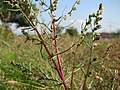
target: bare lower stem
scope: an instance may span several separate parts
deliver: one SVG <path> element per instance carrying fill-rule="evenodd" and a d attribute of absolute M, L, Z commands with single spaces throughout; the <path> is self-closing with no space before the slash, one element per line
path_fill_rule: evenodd
<path fill-rule="evenodd" d="M 62 68 L 60 57 L 60 55 L 57 55 L 58 64 L 59 66 L 59 70 L 60 70 L 63 81 L 63 82 L 65 89 L 66 90 L 68 90 L 68 88 L 66 84 L 64 74 Z M 59 51 L 58 46 L 58 42 L 56 38 L 55 38 L 54 42 L 55 46 L 54 44 L 55 48 L 55 52 L 58 53 Z M 55 37 L 57 37 L 57 31 L 55 25 L 53 23 L 54 36 Z"/>

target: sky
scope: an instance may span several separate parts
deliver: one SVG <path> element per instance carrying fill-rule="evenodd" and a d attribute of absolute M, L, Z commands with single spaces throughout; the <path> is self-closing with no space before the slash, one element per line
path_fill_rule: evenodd
<path fill-rule="evenodd" d="M 77 6 L 77 11 L 75 12 L 73 12 L 72 16 L 68 18 L 68 20 L 64 22 L 63 21 L 63 25 L 65 22 L 65 24 L 70 22 L 71 21 L 76 20 L 76 22 L 72 25 L 75 26 L 80 32 L 81 26 L 81 22 L 86 20 L 88 18 L 89 14 L 96 13 L 96 12 L 98 9 L 100 3 L 102 3 L 104 7 L 103 16 L 102 14 L 103 20 L 101 21 L 102 27 L 103 28 L 98 31 L 103 32 L 113 32 L 117 30 L 119 27 L 120 29 L 120 9 L 119 11 L 120 7 L 120 0 L 81 0 L 80 4 L 81 5 Z M 60 7 L 59 11 L 57 13 L 58 15 L 61 14 L 61 10 L 62 12 L 67 5 L 67 7 L 66 12 L 70 10 L 68 9 L 71 8 L 71 7 L 75 1 L 76 0 L 60 0 L 59 6 L 57 7 Z"/>
<path fill-rule="evenodd" d="M 70 15 L 69 17 L 69 14 L 67 20 L 62 22 L 60 25 L 64 26 L 69 25 L 71 22 L 76 21 L 71 25 L 78 29 L 79 33 L 81 28 L 81 23 L 87 19 L 89 15 L 89 14 L 96 13 L 97 9 L 98 10 L 100 2 L 101 3 L 102 3 L 104 7 L 103 16 L 102 14 L 103 20 L 101 22 L 102 27 L 103 28 L 98 31 L 99 32 L 115 32 L 119 27 L 120 29 L 120 9 L 119 11 L 120 7 L 120 0 L 81 0 L 80 3 L 80 5 L 77 5 L 77 11 L 73 12 L 71 17 Z M 67 14 L 70 10 L 76 0 L 61 0 L 59 2 L 58 9 L 56 12 L 55 11 L 56 17 L 58 17 L 62 15 L 63 12 L 64 15 L 68 15 Z M 14 32 L 18 34 L 20 33 L 20 29 L 22 28 L 18 28 L 16 31 L 15 24 L 12 24 L 14 25 L 10 27 L 12 27 Z M 43 14 L 42 16 L 46 22 L 50 20 L 50 17 L 44 13 Z M 38 7 L 39 7 L 39 3 L 38 2 L 34 2 L 37 6 Z M 48 1 L 50 0 L 45 0 Z"/>

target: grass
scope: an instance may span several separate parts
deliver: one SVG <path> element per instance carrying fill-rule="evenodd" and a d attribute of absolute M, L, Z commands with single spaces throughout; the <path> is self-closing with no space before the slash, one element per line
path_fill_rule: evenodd
<path fill-rule="evenodd" d="M 62 84 L 54 67 L 44 51 L 44 49 L 41 55 L 40 50 L 40 46 L 35 43 L 36 42 L 33 43 L 29 41 L 25 43 L 24 44 L 25 38 L 24 36 L 19 36 L 14 39 L 7 41 L 1 40 L 0 49 L 0 86 L 1 90 L 20 90 L 18 89 L 27 90 L 63 90 Z M 120 88 L 120 65 L 119 67 L 120 61 L 120 39 L 109 39 L 107 40 L 102 40 L 96 41 L 97 45 L 94 49 L 94 54 L 92 55 L 96 58 L 95 59 L 92 64 L 92 65 L 87 83 L 88 86 L 90 90 L 119 90 Z M 75 57 L 73 53 L 74 48 L 69 50 L 69 51 L 61 55 L 61 58 L 64 72 L 65 72 L 66 81 L 68 86 L 70 85 L 71 75 L 73 69 L 74 67 L 74 71 L 73 90 L 80 90 L 81 87 L 83 83 L 83 79 L 84 75 L 83 74 L 83 70 L 86 70 L 89 56 L 89 50 L 83 45 L 81 45 L 78 49 L 75 55 Z M 78 37 L 77 36 L 73 37 L 72 37 L 68 35 L 64 35 L 59 40 L 60 44 L 59 44 L 63 49 L 64 51 L 67 47 L 71 46 L 72 43 L 77 41 Z M 40 57 L 42 56 L 43 58 Z"/>
<path fill-rule="evenodd" d="M 97 43 L 96 39 L 97 40 L 95 31 L 101 28 L 101 26 L 99 22 L 103 19 L 102 18 L 101 16 L 103 11 L 103 7 L 102 2 L 99 6 L 99 8 L 96 13 L 90 14 L 88 20 L 86 20 L 85 25 L 82 25 L 81 30 L 81 35 L 77 36 L 62 35 L 62 37 L 58 39 L 57 30 L 57 26 L 61 23 L 64 18 L 65 17 L 55 18 L 58 16 L 54 15 L 54 11 L 58 10 L 57 9 L 57 7 L 59 0 L 56 0 L 53 2 L 50 0 L 50 6 L 45 3 L 41 1 L 41 7 L 47 7 L 50 12 L 49 12 L 51 20 L 50 24 L 48 26 L 44 23 L 39 22 L 36 15 L 36 10 L 31 9 L 32 7 L 31 2 L 28 0 L 24 3 L 19 0 L 17 1 L 9 2 L 9 4 L 13 7 L 18 8 L 21 13 L 26 19 L 29 23 L 31 27 L 30 29 L 34 30 L 36 34 L 36 37 L 29 35 L 26 30 L 30 30 L 26 28 L 22 30 L 22 32 L 26 37 L 28 41 L 26 41 L 24 36 L 20 36 L 16 37 L 15 38 L 10 40 L 10 38 L 6 36 L 10 36 L 8 32 L 8 34 L 2 34 L 7 38 L 4 38 L 5 40 L 1 39 L 0 38 L 1 44 L 0 45 L 1 54 L 0 52 L 1 57 L 0 66 L 1 66 L 0 71 L 1 75 L 0 80 L 1 83 L 0 88 L 5 89 L 23 89 L 27 90 L 31 89 L 36 90 L 34 89 L 44 90 L 48 89 L 55 90 L 69 90 L 67 89 L 74 90 L 88 90 L 86 89 L 93 90 L 110 90 L 119 89 L 119 67 L 115 67 L 119 61 L 119 57 L 111 58 L 110 57 L 110 56 L 114 56 L 110 53 L 116 44 L 114 43 L 116 42 L 111 43 L 112 41 L 109 44 L 109 40 L 104 43 L 100 39 Z M 72 9 L 68 13 L 71 17 L 72 11 L 76 11 L 76 5 L 80 4 L 80 0 L 77 0 L 73 5 Z M 90 29 L 91 29 L 92 33 L 87 36 L 86 37 L 85 32 Z M 36 26 L 36 25 L 39 24 L 41 28 L 41 34 Z M 46 27 L 49 31 L 50 30 L 51 34 L 46 33 Z M 26 7 L 25 3 L 30 7 L 30 9 Z M 32 13 L 35 18 L 33 19 L 31 16 Z M 4 33 L 5 29 L 1 32 Z M 68 48 L 72 46 L 75 46 L 71 48 Z M 38 12 L 39 14 L 43 12 Z M 7 40 L 8 38 L 9 40 L 8 42 Z M 45 12 L 47 12 L 46 9 Z M 51 32 L 52 29 L 53 32 Z M 48 36 L 50 35 L 51 37 Z M 92 46 L 94 45 L 95 47 Z M 60 56 L 61 53 L 61 58 Z"/>

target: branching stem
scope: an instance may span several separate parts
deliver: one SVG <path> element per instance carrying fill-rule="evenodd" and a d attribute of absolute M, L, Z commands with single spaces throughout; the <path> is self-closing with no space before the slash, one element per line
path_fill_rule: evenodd
<path fill-rule="evenodd" d="M 27 11 L 24 6 L 21 2 L 20 0 L 19 0 L 19 4 L 20 4 L 22 10 L 21 10 L 29 22 L 30 24 L 34 29 L 42 43 L 49 57 L 52 57 L 52 55 L 44 40 L 39 32 L 34 24 L 33 20 L 32 19 Z M 57 70 L 59 76 L 63 82 L 65 89 L 66 90 L 68 90 L 68 88 L 65 81 L 64 75 L 61 64 L 59 55 L 57 55 L 58 65 L 57 64 L 53 58 L 51 58 L 52 61 L 54 65 L 56 70 Z M 57 33 L 55 25 L 53 23 L 54 36 L 57 36 Z M 55 46 L 56 52 L 57 54 L 58 52 L 57 40 L 55 38 L 55 44 L 56 48 Z M 50 4 L 52 4 L 52 0 L 50 0 Z"/>

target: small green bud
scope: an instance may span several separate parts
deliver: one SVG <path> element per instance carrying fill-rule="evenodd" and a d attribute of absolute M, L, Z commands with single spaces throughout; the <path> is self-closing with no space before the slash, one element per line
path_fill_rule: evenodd
<path fill-rule="evenodd" d="M 80 32 L 83 33 L 83 31 Z"/>
<path fill-rule="evenodd" d="M 96 35 L 95 40 L 100 40 L 100 38 L 101 37 L 97 36 Z"/>
<path fill-rule="evenodd" d="M 87 31 L 89 29 L 85 28 L 84 30 Z"/>
<path fill-rule="evenodd" d="M 45 4 L 42 2 L 39 4 L 42 6 Z"/>
<path fill-rule="evenodd" d="M 102 3 L 99 5 L 99 10 L 103 10 L 104 9 Z"/>
<path fill-rule="evenodd" d="M 77 10 L 76 7 L 73 7 L 72 10 L 75 11 Z"/>
<path fill-rule="evenodd" d="M 56 7 L 58 6 L 59 0 L 55 0 L 53 3 L 53 6 Z"/>
<path fill-rule="evenodd" d="M 93 72 L 91 72 L 90 71 L 87 75 L 89 78 L 92 73 Z"/>
<path fill-rule="evenodd" d="M 100 25 L 95 26 L 93 30 L 94 31 L 103 27 L 99 24 Z"/>
<path fill-rule="evenodd" d="M 96 14 L 94 12 L 93 14 L 89 15 L 89 17 L 96 17 Z"/>
<path fill-rule="evenodd" d="M 80 4 L 80 0 L 77 0 L 76 3 L 79 4 Z"/>
<path fill-rule="evenodd" d="M 99 29 L 103 27 L 102 26 L 100 24 L 96 26 L 98 30 Z"/>
<path fill-rule="evenodd" d="M 89 21 L 86 22 L 86 25 L 92 24 L 91 23 L 90 19 Z"/>
<path fill-rule="evenodd" d="M 101 15 L 103 11 L 102 10 L 98 10 L 97 12 L 97 16 Z"/>
<path fill-rule="evenodd" d="M 93 31 L 97 30 L 97 27 L 94 27 Z"/>
<path fill-rule="evenodd" d="M 95 59 L 94 57 L 92 61 L 96 61 L 97 60 L 96 56 Z"/>
<path fill-rule="evenodd" d="M 68 14 L 71 16 L 72 15 L 72 11 L 71 10 Z"/>
<path fill-rule="evenodd" d="M 103 20 L 102 19 L 102 17 L 100 16 L 98 16 L 96 17 L 97 21 Z"/>

